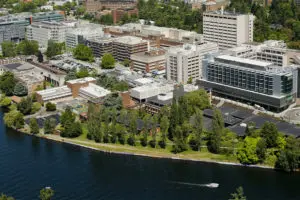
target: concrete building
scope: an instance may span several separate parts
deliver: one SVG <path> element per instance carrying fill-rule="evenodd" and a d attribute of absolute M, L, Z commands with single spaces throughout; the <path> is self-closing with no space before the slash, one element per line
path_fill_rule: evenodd
<path fill-rule="evenodd" d="M 183 83 L 183 84 L 187 83 L 191 78 L 194 83 L 198 79 L 202 77 L 202 61 L 205 54 L 209 53 L 213 53 L 218 51 L 218 46 L 216 43 L 212 43 L 208 42 L 209 43 L 198 44 L 200 45 L 190 44 L 186 44 L 182 46 L 174 47 L 170 47 L 166 55 L 166 62 L 167 60 L 166 69 L 167 79 L 176 81 L 178 83 Z"/>
<path fill-rule="evenodd" d="M 31 24 L 33 22 L 52 21 L 60 22 L 64 20 L 64 12 L 62 11 L 51 11 L 49 12 L 43 12 L 35 13 L 29 16 Z"/>
<path fill-rule="evenodd" d="M 69 81 L 66 82 L 66 85 L 59 87 L 44 90 L 40 91 L 37 92 L 37 98 L 38 102 L 42 103 L 50 101 L 62 101 L 66 98 L 75 98 L 79 97 L 84 98 L 84 99 L 89 101 L 98 100 L 103 98 L 107 95 L 111 93 L 110 91 L 103 88 L 95 84 L 97 80 L 91 77 L 84 77 L 86 78 L 77 79 Z"/>
<path fill-rule="evenodd" d="M 114 49 L 113 54 L 115 59 L 119 61 L 123 61 L 126 59 L 130 60 L 130 56 L 133 54 L 147 51 L 149 47 L 148 41 L 146 40 L 144 40 L 138 37 L 130 36 L 124 36 L 114 39 L 113 46 Z"/>
<path fill-rule="evenodd" d="M 174 88 L 173 84 L 159 83 L 155 83 L 157 82 L 153 83 L 137 87 L 134 88 L 130 90 L 130 96 L 135 100 L 139 102 L 145 102 L 148 98 L 156 96 L 163 93 L 167 93 L 173 91 L 174 89 Z"/>
<path fill-rule="evenodd" d="M 253 41 L 253 29 L 255 16 L 251 14 L 240 14 L 223 11 L 223 8 L 221 11 L 205 12 L 203 15 L 203 30 L 204 40 L 207 42 L 213 42 L 218 43 L 220 49 L 226 49 L 238 46 L 244 43 Z"/>
<path fill-rule="evenodd" d="M 165 50 L 161 49 L 153 49 L 151 50 L 146 52 L 142 52 L 134 54 L 132 54 L 130 58 L 132 62 L 131 67 L 134 71 L 140 71 L 150 73 L 157 71 L 165 70 L 166 61 Z"/>
<path fill-rule="evenodd" d="M 272 111 L 279 112 L 289 108 L 287 107 L 295 102 L 297 95 L 297 69 L 293 67 L 286 67 L 284 68 L 276 66 L 269 62 L 260 61 L 226 55 L 216 56 L 210 56 L 204 61 L 203 70 L 203 78 L 198 80 L 199 85 L 208 89 L 212 90 L 213 94 L 216 95 L 244 102 L 258 105 Z"/>
<path fill-rule="evenodd" d="M 102 37 L 104 38 L 92 39 L 86 41 L 86 45 L 90 47 L 92 50 L 95 57 L 101 57 L 106 53 L 114 54 L 113 53 L 113 38 L 107 37 Z"/>
<path fill-rule="evenodd" d="M 28 40 L 33 40 L 38 42 L 41 50 L 46 51 L 49 39 L 59 43 L 65 42 L 66 35 L 66 31 L 68 27 L 61 23 L 57 22 L 50 22 L 44 21 L 46 22 L 34 22 L 30 25 L 28 26 L 26 30 L 27 30 L 26 34 Z"/>
<path fill-rule="evenodd" d="M 86 10 L 86 11 L 90 13 L 94 13 L 102 10 L 105 9 L 113 10 L 118 9 L 135 8 L 137 5 L 137 1 L 133 0 L 86 0 L 85 4 Z"/>
<path fill-rule="evenodd" d="M 87 24 L 74 29 L 69 29 L 66 34 L 66 47 L 69 48 L 74 48 L 79 44 L 85 44 L 85 41 L 88 40 L 92 40 L 101 39 L 104 35 L 104 31 L 103 33 L 102 27 L 96 24 Z"/>
<path fill-rule="evenodd" d="M 256 60 L 271 62 L 275 65 L 284 67 L 289 65 L 292 64 L 300 64 L 300 51 L 291 49 L 288 49 L 287 46 L 284 41 L 269 40 L 262 43 L 247 43 L 237 47 L 229 49 L 225 51 L 224 50 L 224 54 L 230 55 L 243 58 L 248 58 Z"/>
<path fill-rule="evenodd" d="M 36 71 L 35 66 L 34 66 L 29 63 L 22 61 L 20 62 L 13 62 L 15 63 L 4 64 L 0 65 L 0 74 L 1 74 L 6 71 L 10 71 L 10 72 L 14 73 L 16 79 L 20 82 L 27 88 L 28 92 L 28 94 L 32 94 L 38 86 L 42 86 L 44 81 L 44 77 L 40 74 L 37 74 Z"/>
<path fill-rule="evenodd" d="M 48 2 L 50 5 L 61 6 L 66 3 L 68 2 L 72 3 L 74 1 L 72 0 L 49 0 Z"/>

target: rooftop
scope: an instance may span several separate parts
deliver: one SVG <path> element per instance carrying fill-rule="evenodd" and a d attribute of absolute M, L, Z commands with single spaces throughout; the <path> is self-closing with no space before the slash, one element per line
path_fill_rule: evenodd
<path fill-rule="evenodd" d="M 26 62 L 27 63 L 16 63 L 2 65 L 7 69 L 13 71 L 23 71 L 27 70 L 34 69 L 34 66 Z"/>
<path fill-rule="evenodd" d="M 103 88 L 95 84 L 91 83 L 90 83 L 88 87 L 84 87 L 80 88 L 80 93 L 83 93 L 81 94 L 86 95 L 93 98 L 100 98 L 105 96 L 111 93 L 110 91 Z"/>
<path fill-rule="evenodd" d="M 115 39 L 115 42 L 120 43 L 131 45 L 134 45 L 147 42 L 148 41 L 144 40 L 141 38 L 133 36 L 121 36 L 123 37 L 119 37 Z"/>
<path fill-rule="evenodd" d="M 243 63 L 247 64 L 252 65 L 263 67 L 265 68 L 266 67 L 273 65 L 273 63 L 269 62 L 267 62 L 255 60 L 244 58 L 237 57 L 226 55 L 220 55 L 222 56 L 217 56 L 218 59 L 221 59 L 226 61 L 230 61 L 238 63 Z"/>
<path fill-rule="evenodd" d="M 70 96 L 72 95 L 71 90 L 68 86 L 61 86 L 63 87 L 59 87 L 43 90 L 35 92 L 37 93 L 37 94 L 42 96 L 43 100 L 44 101 L 51 100 L 57 98 L 68 96 Z"/>
<path fill-rule="evenodd" d="M 86 78 L 77 79 L 68 81 L 65 83 L 74 84 L 79 83 L 83 83 L 87 82 L 96 81 L 96 79 L 92 77 L 84 77 Z"/>

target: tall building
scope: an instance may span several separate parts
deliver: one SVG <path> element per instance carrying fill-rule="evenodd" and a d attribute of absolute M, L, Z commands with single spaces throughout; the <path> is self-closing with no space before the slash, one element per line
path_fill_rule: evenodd
<path fill-rule="evenodd" d="M 60 22 L 64 20 L 64 12 L 62 11 L 52 11 L 48 12 L 43 12 L 35 13 L 30 16 L 30 23 L 35 22 L 49 21 L 53 21 Z"/>
<path fill-rule="evenodd" d="M 113 53 L 113 38 L 108 37 L 104 37 L 99 39 L 94 39 L 88 40 L 86 41 L 86 45 L 91 48 L 95 57 L 101 57 L 106 53 L 114 54 Z"/>
<path fill-rule="evenodd" d="M 66 34 L 66 47 L 69 48 L 74 48 L 79 44 L 85 44 L 86 40 L 88 40 L 101 39 L 104 35 L 104 31 L 103 33 L 102 27 L 96 24 L 89 24 L 73 29 L 69 29 Z"/>
<path fill-rule="evenodd" d="M 287 109 L 289 105 L 293 104 L 295 102 L 297 94 L 297 79 L 298 73 L 296 68 L 291 66 L 282 68 L 283 67 L 274 66 L 271 62 L 259 61 L 246 58 L 242 58 L 226 55 L 214 56 L 210 55 L 207 59 L 204 60 L 203 69 L 203 77 L 197 81 L 199 85 L 208 89 L 211 89 L 214 95 L 216 95 L 244 102 L 262 106 L 266 109 L 277 112 Z"/>
<path fill-rule="evenodd" d="M 52 22 L 34 22 L 30 25 L 27 28 L 27 33 L 26 31 L 27 39 L 30 40 L 38 41 L 40 49 L 45 50 L 46 50 L 48 44 L 48 40 L 52 40 L 60 43 L 65 42 L 65 38 L 66 31 L 68 27 L 58 22 Z"/>
<path fill-rule="evenodd" d="M 126 59 L 130 60 L 130 56 L 133 54 L 142 52 L 146 52 L 148 49 L 149 45 L 147 40 L 143 40 L 142 38 L 131 36 L 123 36 L 115 39 L 114 38 L 113 47 L 113 54 L 116 60 L 120 61 L 124 61 Z"/>
<path fill-rule="evenodd" d="M 230 12 L 226 12 L 222 9 L 221 11 L 205 12 L 203 15 L 203 30 L 204 40 L 207 42 L 214 42 L 218 43 L 220 50 L 231 48 L 240 45 L 244 43 L 253 41 L 253 28 L 255 16 L 251 14 L 239 14 Z"/>
<path fill-rule="evenodd" d="M 167 80 L 173 80 L 179 83 L 187 83 L 190 78 L 195 82 L 198 79 L 202 77 L 202 61 L 205 54 L 210 53 L 214 53 L 218 51 L 218 45 L 215 43 L 206 42 L 208 43 L 196 44 L 186 44 L 182 46 L 170 47 L 166 55 L 166 60 L 167 64 L 166 66 Z"/>
<path fill-rule="evenodd" d="M 27 27 L 30 23 L 30 21 L 29 19 L 24 17 L 25 16 L 13 15 L 10 15 L 6 16 L 0 17 L 0 43 L 2 43 L 4 41 L 9 41 L 18 42 L 25 39 L 25 35 L 26 25 Z"/>

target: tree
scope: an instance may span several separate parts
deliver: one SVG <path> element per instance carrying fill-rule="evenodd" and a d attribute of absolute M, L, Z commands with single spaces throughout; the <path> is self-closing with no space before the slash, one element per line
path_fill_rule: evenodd
<path fill-rule="evenodd" d="M 111 14 L 105 14 L 107 15 L 103 15 L 101 16 L 99 22 L 100 20 L 100 23 L 107 25 L 112 25 L 113 23 L 113 18 Z"/>
<path fill-rule="evenodd" d="M 16 200 L 12 197 L 10 197 L 3 194 L 1 194 L 0 199 L 1 200 Z"/>
<path fill-rule="evenodd" d="M 43 188 L 41 191 L 40 189 L 40 194 L 39 196 L 40 200 L 51 200 L 51 199 L 54 195 L 54 190 L 49 187 L 47 187 Z"/>
<path fill-rule="evenodd" d="M 56 104 L 49 102 L 47 102 L 46 105 L 46 111 L 55 111 L 56 109 Z"/>
<path fill-rule="evenodd" d="M 19 103 L 18 103 L 17 107 L 20 112 L 25 115 L 30 114 L 32 110 L 32 105 L 33 105 L 31 97 L 25 97 L 27 98 L 22 98 L 21 102 Z"/>
<path fill-rule="evenodd" d="M 130 60 L 126 58 L 127 59 L 123 59 L 125 60 L 121 63 L 126 67 L 130 67 L 131 61 Z"/>
<path fill-rule="evenodd" d="M 140 140 L 141 140 L 141 145 L 145 147 L 146 145 L 147 147 L 148 140 L 149 130 L 151 125 L 150 118 L 151 118 L 149 114 L 145 115 L 145 116 L 143 120 L 143 125 L 142 136 Z"/>
<path fill-rule="evenodd" d="M 152 148 L 156 148 L 157 141 L 156 136 L 157 138 L 157 127 L 158 119 L 157 115 L 153 115 L 153 117 L 151 119 L 151 130 L 152 140 L 150 140 L 149 144 Z"/>
<path fill-rule="evenodd" d="M 32 105 L 31 114 L 33 114 L 37 112 L 41 109 L 42 105 L 38 102 L 34 102 Z"/>
<path fill-rule="evenodd" d="M 174 136 L 173 136 L 175 132 L 176 126 L 180 124 L 181 124 L 179 120 L 178 103 L 177 105 L 176 97 L 174 97 L 173 100 L 173 102 L 171 106 L 170 113 L 169 130 L 168 136 L 170 140 L 172 140 Z"/>
<path fill-rule="evenodd" d="M 1 96 L 0 105 L 2 107 L 7 107 L 11 105 L 11 98 L 7 97 L 4 95 Z"/>
<path fill-rule="evenodd" d="M 43 55 L 40 50 L 39 52 L 38 50 L 38 56 L 37 54 L 38 60 L 38 62 L 41 63 L 44 61 Z"/>
<path fill-rule="evenodd" d="M 203 116 L 202 112 L 198 109 L 195 114 L 193 128 L 195 130 L 193 130 L 195 137 L 195 144 L 193 148 L 194 149 L 198 151 L 200 151 L 201 147 L 201 144 L 203 132 Z"/>
<path fill-rule="evenodd" d="M 22 83 L 18 82 L 15 86 L 14 88 L 14 92 L 13 92 L 15 96 L 26 96 L 28 93 L 27 87 L 25 87 Z"/>
<path fill-rule="evenodd" d="M 2 49 L 2 55 L 5 57 L 15 57 L 17 55 L 16 50 L 16 44 L 13 42 L 8 41 L 4 41 L 4 43 L 3 41 L 1 45 Z"/>
<path fill-rule="evenodd" d="M 266 142 L 268 148 L 276 147 L 277 145 L 277 139 L 279 135 L 277 128 L 275 124 L 271 122 L 265 122 L 261 130 L 261 137 L 265 138 Z"/>
<path fill-rule="evenodd" d="M 85 61 L 93 62 L 94 60 L 94 58 L 93 53 L 91 48 L 82 44 L 78 44 L 73 51 L 73 56 L 77 59 Z"/>
<path fill-rule="evenodd" d="M 44 123 L 44 134 L 53 134 L 54 131 L 56 127 L 56 119 L 52 118 L 47 118 Z"/>
<path fill-rule="evenodd" d="M 172 147 L 172 152 L 176 154 L 176 153 L 180 153 L 187 150 L 187 146 L 184 140 L 183 134 L 183 130 L 180 126 L 176 126 L 174 137 L 174 143 Z"/>
<path fill-rule="evenodd" d="M 39 127 L 36 119 L 35 118 L 31 118 L 30 121 L 29 125 L 31 133 L 36 134 L 40 133 L 39 132 Z"/>
<path fill-rule="evenodd" d="M 10 96 L 13 95 L 14 88 L 16 83 L 14 75 L 12 72 L 6 71 L 8 72 L 4 72 L 0 77 L 0 89 L 6 96 Z"/>
<path fill-rule="evenodd" d="M 24 115 L 23 114 L 16 110 L 13 110 L 9 112 L 4 115 L 4 121 L 6 125 L 7 126 L 11 128 L 13 127 L 17 129 L 23 128 L 24 126 L 24 117 L 23 119 Z"/>
<path fill-rule="evenodd" d="M 127 141 L 128 144 L 132 146 L 135 146 L 135 139 L 137 132 L 137 116 L 136 112 L 132 111 L 129 116 L 130 121 L 129 122 L 129 129 L 130 135 Z"/>
<path fill-rule="evenodd" d="M 101 61 L 101 67 L 104 69 L 113 69 L 115 65 L 115 60 L 113 56 L 111 56 L 113 55 L 109 53 L 105 53 L 102 58 Z"/>
<path fill-rule="evenodd" d="M 220 110 L 215 109 L 214 112 L 212 124 L 212 134 L 211 132 L 208 139 L 208 143 L 207 143 L 209 151 L 213 153 L 220 153 L 221 136 L 224 130 L 224 123 L 223 119 L 222 114 L 220 111 Z"/>
<path fill-rule="evenodd" d="M 98 122 L 101 122 L 101 113 L 100 115 L 101 110 L 100 110 L 93 104 L 89 104 L 88 110 L 88 114 L 87 129 L 88 130 L 87 137 L 89 139 L 97 141 L 95 142 L 100 142 L 102 141 L 103 135 L 101 129 L 101 123 Z"/>
<path fill-rule="evenodd" d="M 60 135 L 63 137 L 75 138 L 76 137 L 80 136 L 82 133 L 82 128 L 80 122 L 75 122 L 71 123 L 70 121 L 67 121 L 65 125 L 63 130 L 62 130 Z"/>
<path fill-rule="evenodd" d="M 259 161 L 259 159 L 256 153 L 257 151 L 257 144 L 260 139 L 261 138 L 256 138 L 246 137 L 244 140 L 243 148 L 239 149 L 237 155 L 237 157 L 240 162 L 240 163 L 248 165 L 255 164 L 257 164 Z"/>
<path fill-rule="evenodd" d="M 65 81 L 67 81 L 77 79 L 77 75 L 76 68 L 72 68 L 69 72 L 68 70 L 67 76 L 66 74 Z"/>
<path fill-rule="evenodd" d="M 47 57 L 50 58 L 55 57 L 53 56 L 59 55 L 63 53 L 64 45 L 65 47 L 64 43 L 57 43 L 52 40 L 49 40 L 48 43 L 46 54 Z"/>
<path fill-rule="evenodd" d="M 167 116 L 163 116 L 161 119 L 160 123 L 161 139 L 159 142 L 159 144 L 161 148 L 165 148 L 166 145 L 167 135 L 169 127 L 169 120 Z"/>
<path fill-rule="evenodd" d="M 72 111 L 71 107 L 67 107 L 65 110 L 65 112 L 63 112 L 60 118 L 60 121 L 63 127 L 68 123 L 71 124 L 75 122 L 75 116 Z"/>
<path fill-rule="evenodd" d="M 187 84 L 192 84 L 193 82 L 192 76 L 191 78 L 190 76 L 187 82 Z"/>
<path fill-rule="evenodd" d="M 248 136 L 253 136 L 255 132 L 256 128 L 256 126 L 254 122 L 249 122 L 251 123 L 248 123 L 246 128 L 245 131 L 245 135 Z"/>
<path fill-rule="evenodd" d="M 185 111 L 187 116 L 192 116 L 196 111 L 196 109 L 198 109 L 202 110 L 210 107 L 210 99 L 207 92 L 205 90 L 201 89 L 199 90 L 198 90 L 191 92 L 188 93 L 183 96 L 182 102 L 184 102 L 187 104 L 186 109 Z"/>
<path fill-rule="evenodd" d="M 245 195 L 244 197 L 244 192 L 242 187 L 238 187 L 236 190 L 236 192 L 231 194 L 231 198 L 228 200 L 245 200 L 247 199 Z"/>
<path fill-rule="evenodd" d="M 267 145 L 265 139 L 260 139 L 257 144 L 256 149 L 256 153 L 259 159 L 259 160 L 261 163 L 265 160 L 267 151 Z"/>
<path fill-rule="evenodd" d="M 107 108 L 115 109 L 117 110 L 121 110 L 123 106 L 122 101 L 122 97 L 118 94 L 120 93 L 115 92 L 115 93 L 108 94 L 104 99 L 103 105 Z"/>
<path fill-rule="evenodd" d="M 275 164 L 275 168 L 286 171 L 287 172 L 292 172 L 296 170 L 300 167 L 300 140 L 295 138 L 291 136 L 286 139 L 286 145 L 284 150 L 281 150 L 279 155 Z"/>
<path fill-rule="evenodd" d="M 25 55 L 36 55 L 39 51 L 39 46 L 37 41 L 30 41 L 26 39 L 22 41 L 18 44 L 16 49 L 18 54 Z"/>
<path fill-rule="evenodd" d="M 89 75 L 89 73 L 88 68 L 84 67 L 83 68 L 79 68 L 81 69 L 76 73 L 76 77 L 78 78 L 82 78 L 90 76 Z"/>

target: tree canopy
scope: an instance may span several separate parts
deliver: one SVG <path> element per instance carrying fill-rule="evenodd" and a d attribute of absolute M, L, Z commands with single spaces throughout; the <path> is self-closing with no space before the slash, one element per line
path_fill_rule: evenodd
<path fill-rule="evenodd" d="M 65 47 L 65 44 L 63 43 L 57 43 L 52 40 L 49 40 L 48 43 L 47 49 L 46 53 L 45 53 L 48 58 L 51 58 L 57 55 L 58 55 L 62 54 Z"/>
<path fill-rule="evenodd" d="M 8 72 L 4 72 L 0 77 L 0 89 L 4 94 L 8 96 L 12 96 L 14 91 L 14 89 L 16 82 L 14 75 L 12 72 L 6 71 Z"/>
<path fill-rule="evenodd" d="M 104 69 L 113 69 L 115 66 L 115 60 L 113 56 L 111 56 L 113 55 L 109 53 L 105 53 L 102 58 L 101 61 L 101 67 Z"/>
<path fill-rule="evenodd" d="M 94 58 L 93 53 L 91 48 L 83 44 L 78 44 L 74 50 L 73 51 L 73 56 L 77 59 L 85 61 L 93 62 L 94 60 Z"/>

